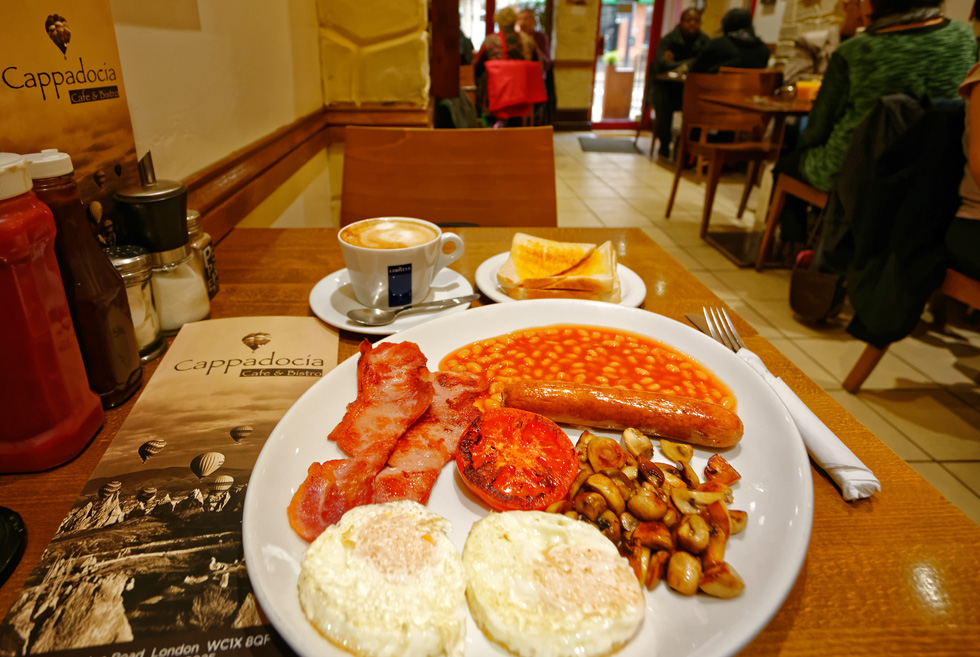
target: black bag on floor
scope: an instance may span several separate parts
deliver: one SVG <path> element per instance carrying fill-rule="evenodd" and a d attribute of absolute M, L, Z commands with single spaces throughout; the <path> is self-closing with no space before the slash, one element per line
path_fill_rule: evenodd
<path fill-rule="evenodd" d="M 846 296 L 845 277 L 800 267 L 796 267 L 792 270 L 790 288 L 790 306 L 795 313 L 808 322 L 814 323 L 833 318 L 841 311 Z"/>

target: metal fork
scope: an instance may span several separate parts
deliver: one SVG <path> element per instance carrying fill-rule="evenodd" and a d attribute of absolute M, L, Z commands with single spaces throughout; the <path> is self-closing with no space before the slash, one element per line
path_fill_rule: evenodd
<path fill-rule="evenodd" d="M 730 348 L 733 352 L 737 352 L 745 347 L 727 312 L 724 308 L 703 307 L 703 311 L 705 320 L 712 337 L 717 341 Z"/>
<path fill-rule="evenodd" d="M 704 306 L 703 311 L 708 331 L 715 340 L 731 349 L 766 381 L 785 406 L 800 432 L 808 452 L 815 462 L 831 476 L 841 489 L 846 500 L 852 500 L 870 496 L 881 490 L 880 483 L 871 472 L 798 397 L 784 382 L 769 372 L 760 358 L 745 346 L 725 309 Z"/>

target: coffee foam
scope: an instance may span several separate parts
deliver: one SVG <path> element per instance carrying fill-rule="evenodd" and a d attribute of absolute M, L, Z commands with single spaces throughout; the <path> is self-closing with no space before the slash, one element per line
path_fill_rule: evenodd
<path fill-rule="evenodd" d="M 405 248 L 423 245 L 435 239 L 438 235 L 436 231 L 424 225 L 412 222 L 394 220 L 363 221 L 349 226 L 342 232 L 342 240 L 354 246 L 375 249 L 392 249 Z"/>

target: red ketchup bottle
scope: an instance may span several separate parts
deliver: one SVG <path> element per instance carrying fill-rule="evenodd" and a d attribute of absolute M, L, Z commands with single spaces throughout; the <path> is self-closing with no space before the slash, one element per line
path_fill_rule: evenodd
<path fill-rule="evenodd" d="M 90 390 L 80 350 L 75 335 L 54 249 L 55 225 L 51 211 L 33 195 L 27 162 L 18 155 L 0 153 L 0 473 L 41 471 L 66 462 L 84 449 L 103 423 L 103 410 L 99 397 Z"/>
<path fill-rule="evenodd" d="M 101 397 L 103 408 L 112 408 L 126 401 L 141 386 L 142 372 L 137 341 L 124 281 L 103 250 L 91 228 L 74 179 L 71 157 L 54 149 L 48 149 L 41 152 L 23 155 L 33 179 L 33 192 L 53 213 L 57 231 L 54 246 L 71 314 L 91 389 Z"/>

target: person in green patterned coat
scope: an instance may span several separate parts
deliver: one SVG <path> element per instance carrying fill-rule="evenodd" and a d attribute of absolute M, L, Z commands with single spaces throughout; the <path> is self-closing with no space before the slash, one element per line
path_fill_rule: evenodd
<path fill-rule="evenodd" d="M 941 0 L 873 0 L 872 22 L 863 33 L 844 41 L 833 54 L 797 149 L 781 158 L 773 174 L 784 172 L 828 192 L 842 165 L 853 132 L 882 96 L 899 93 L 934 98 L 956 98 L 959 85 L 972 65 L 977 61 L 977 42 L 970 26 L 944 18 L 940 8 Z M 802 243 L 806 241 L 806 206 L 798 199 L 790 197 L 781 216 L 781 238 L 784 244 Z"/>

